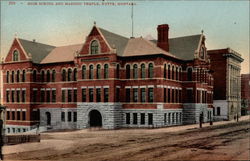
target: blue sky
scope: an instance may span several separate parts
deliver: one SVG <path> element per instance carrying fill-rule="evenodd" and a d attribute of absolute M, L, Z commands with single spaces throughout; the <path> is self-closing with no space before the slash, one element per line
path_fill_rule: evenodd
<path fill-rule="evenodd" d="M 175 37 L 198 34 L 203 30 L 206 37 L 206 45 L 208 49 L 224 48 L 229 47 L 240 53 L 245 60 L 242 65 L 242 73 L 249 73 L 249 1 L 136 1 L 134 8 L 134 37 L 151 35 L 156 39 L 156 28 L 158 24 L 168 23 L 170 27 L 170 37 Z M 39 42 L 47 43 L 58 46 L 79 43 L 83 43 L 95 20 L 98 26 L 116 33 L 129 37 L 131 36 L 131 6 L 127 5 L 119 6 L 111 6 L 105 5 L 93 6 L 85 5 L 69 6 L 63 5 L 59 6 L 43 5 L 36 6 L 27 4 L 33 1 L 15 1 L 16 5 L 9 5 L 9 1 L 1 1 L 1 55 L 5 56 L 13 40 L 15 33 L 17 33 L 18 37 L 30 40 L 35 39 Z M 50 1 L 53 2 L 61 2 L 65 3 L 66 1 Z M 75 1 L 83 3 L 87 1 Z M 47 1 L 35 1 L 38 2 L 49 2 Z M 110 1 L 114 3 L 119 1 Z M 121 1 L 125 3 L 130 1 Z"/>

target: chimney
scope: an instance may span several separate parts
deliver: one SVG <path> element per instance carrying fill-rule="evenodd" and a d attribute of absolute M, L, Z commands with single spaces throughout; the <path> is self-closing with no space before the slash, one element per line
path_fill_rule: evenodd
<path fill-rule="evenodd" d="M 158 33 L 158 37 L 157 46 L 166 51 L 169 52 L 169 45 L 168 34 L 169 28 L 168 24 L 161 24 L 163 25 L 158 25 L 157 29 Z"/>

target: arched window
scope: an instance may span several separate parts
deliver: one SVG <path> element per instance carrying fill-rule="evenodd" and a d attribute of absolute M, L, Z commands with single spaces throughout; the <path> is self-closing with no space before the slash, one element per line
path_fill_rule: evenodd
<path fill-rule="evenodd" d="M 167 66 L 168 65 L 164 64 L 164 78 L 167 78 Z"/>
<path fill-rule="evenodd" d="M 19 82 L 20 80 L 20 71 L 18 69 L 16 76 L 16 82 Z"/>
<path fill-rule="evenodd" d="M 34 82 L 38 81 L 37 80 L 37 71 L 35 70 L 33 70 L 33 75 L 32 73 L 33 81 Z"/>
<path fill-rule="evenodd" d="M 120 75 L 120 65 L 118 63 L 116 66 L 116 78 L 119 79 Z"/>
<path fill-rule="evenodd" d="M 15 75 L 14 71 L 12 71 L 11 76 L 11 82 L 14 83 L 14 75 Z"/>
<path fill-rule="evenodd" d="M 105 64 L 104 67 L 104 78 L 107 79 L 108 79 L 109 75 L 109 68 L 108 64 Z"/>
<path fill-rule="evenodd" d="M 201 49 L 201 58 L 204 59 L 205 57 L 205 48 L 203 46 Z"/>
<path fill-rule="evenodd" d="M 73 81 L 77 81 L 77 70 L 78 69 L 74 68 L 73 73 Z"/>
<path fill-rule="evenodd" d="M 44 82 L 45 80 L 45 73 L 42 69 L 41 74 L 41 82 Z"/>
<path fill-rule="evenodd" d="M 179 80 L 179 71 L 178 73 L 179 70 L 177 66 L 176 69 L 176 80 Z"/>
<path fill-rule="evenodd" d="M 93 42 L 92 40 L 91 47 L 91 54 L 98 54 L 99 50 L 99 45 L 97 41 L 95 39 Z"/>
<path fill-rule="evenodd" d="M 133 77 L 134 79 L 138 79 L 138 68 L 137 64 L 134 64 L 133 67 Z"/>
<path fill-rule="evenodd" d="M 53 70 L 52 73 L 52 82 L 55 82 L 56 76 L 56 70 Z"/>
<path fill-rule="evenodd" d="M 6 82 L 9 83 L 9 71 L 7 71 L 6 76 Z"/>
<path fill-rule="evenodd" d="M 141 64 L 141 78 L 145 78 L 146 76 L 146 71 L 145 64 Z"/>
<path fill-rule="evenodd" d="M 22 72 L 22 82 L 25 82 L 26 80 L 26 71 L 24 69 Z"/>
<path fill-rule="evenodd" d="M 182 68 L 179 68 L 179 80 L 182 80 Z"/>
<path fill-rule="evenodd" d="M 84 64 L 82 67 L 82 79 L 86 79 L 86 66 Z"/>
<path fill-rule="evenodd" d="M 50 72 L 51 71 L 47 70 L 46 75 L 46 81 L 49 82 L 50 82 Z"/>
<path fill-rule="evenodd" d="M 90 65 L 89 68 L 89 79 L 93 79 L 94 75 L 93 70 L 93 65 Z"/>
<path fill-rule="evenodd" d="M 172 66 L 168 65 L 168 79 L 172 78 L 171 77 L 171 67 Z"/>
<path fill-rule="evenodd" d="M 72 71 L 69 67 L 68 72 L 68 81 L 72 81 Z"/>
<path fill-rule="evenodd" d="M 62 81 L 66 81 L 66 70 L 64 68 L 62 71 Z"/>
<path fill-rule="evenodd" d="M 192 68 L 188 68 L 187 79 L 188 81 L 192 81 Z"/>
<path fill-rule="evenodd" d="M 130 64 L 126 65 L 126 79 L 130 79 L 130 65 L 128 65 Z"/>
<path fill-rule="evenodd" d="M 19 53 L 16 49 L 13 53 L 13 61 L 18 61 L 19 59 Z"/>
<path fill-rule="evenodd" d="M 173 65 L 172 67 L 172 80 L 176 79 L 175 78 L 175 69 Z"/>
<path fill-rule="evenodd" d="M 96 73 L 96 77 L 97 79 L 101 79 L 101 65 L 99 64 L 98 63 Z"/>
<path fill-rule="evenodd" d="M 153 78 L 154 72 L 154 68 L 152 63 L 150 63 L 148 67 L 148 78 Z"/>

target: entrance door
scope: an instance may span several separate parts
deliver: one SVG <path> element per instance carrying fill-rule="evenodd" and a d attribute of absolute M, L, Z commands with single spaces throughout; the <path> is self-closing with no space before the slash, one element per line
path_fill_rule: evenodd
<path fill-rule="evenodd" d="M 47 124 L 47 125 L 51 125 L 51 116 L 50 112 L 46 112 Z"/>
<path fill-rule="evenodd" d="M 96 110 L 93 110 L 89 113 L 90 127 L 102 127 L 102 117 L 100 112 Z"/>

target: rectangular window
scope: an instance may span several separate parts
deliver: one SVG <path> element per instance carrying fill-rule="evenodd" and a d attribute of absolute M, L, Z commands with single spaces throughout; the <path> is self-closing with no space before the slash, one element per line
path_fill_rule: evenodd
<path fill-rule="evenodd" d="M 65 122 L 65 112 L 61 112 L 61 121 L 64 122 Z"/>
<path fill-rule="evenodd" d="M 116 88 L 116 102 L 120 102 L 120 88 Z"/>
<path fill-rule="evenodd" d="M 10 102 L 10 91 L 6 91 L 6 102 Z"/>
<path fill-rule="evenodd" d="M 17 120 L 21 120 L 21 112 L 19 111 L 17 111 Z"/>
<path fill-rule="evenodd" d="M 44 102 L 45 100 L 45 91 L 43 90 L 41 90 L 41 102 Z"/>
<path fill-rule="evenodd" d="M 164 124 L 168 123 L 167 122 L 167 114 L 165 112 L 164 117 Z"/>
<path fill-rule="evenodd" d="M 50 102 L 50 90 L 47 90 L 46 93 L 46 102 Z"/>
<path fill-rule="evenodd" d="M 22 102 L 26 102 L 26 90 L 22 90 Z"/>
<path fill-rule="evenodd" d="M 153 115 L 154 114 L 150 113 L 148 115 L 148 125 L 152 125 L 153 123 Z"/>
<path fill-rule="evenodd" d="M 15 120 L 15 111 L 12 111 L 12 120 Z"/>
<path fill-rule="evenodd" d="M 130 124 L 130 113 L 126 113 L 126 124 Z"/>
<path fill-rule="evenodd" d="M 187 89 L 187 103 L 192 103 L 193 101 L 193 90 L 191 89 Z"/>
<path fill-rule="evenodd" d="M 20 102 L 20 91 L 18 89 L 16 92 L 16 101 L 19 102 Z"/>
<path fill-rule="evenodd" d="M 138 90 L 139 89 L 135 88 L 133 90 L 133 102 L 138 102 Z"/>
<path fill-rule="evenodd" d="M 175 89 L 172 89 L 172 103 L 175 103 Z"/>
<path fill-rule="evenodd" d="M 68 102 L 72 102 L 72 90 L 70 90 L 72 89 L 68 90 Z"/>
<path fill-rule="evenodd" d="M 179 96 L 179 90 L 176 90 L 175 97 L 176 103 L 179 103 L 179 99 L 178 94 Z"/>
<path fill-rule="evenodd" d="M 24 111 L 22 111 L 22 120 L 26 120 L 26 112 Z"/>
<path fill-rule="evenodd" d="M 32 101 L 32 102 L 36 102 L 37 100 L 37 90 L 33 90 Z"/>
<path fill-rule="evenodd" d="M 164 97 L 163 95 L 165 104 L 167 102 L 167 98 L 166 94 L 167 96 L 167 91 L 165 87 L 164 90 Z"/>
<path fill-rule="evenodd" d="M 101 88 L 97 88 L 96 91 L 96 102 L 101 102 Z"/>
<path fill-rule="evenodd" d="M 89 102 L 93 102 L 94 100 L 93 91 L 92 87 L 90 90 L 89 88 Z"/>
<path fill-rule="evenodd" d="M 12 102 L 15 102 L 15 91 L 11 91 L 11 98 Z"/>
<path fill-rule="evenodd" d="M 133 124 L 137 124 L 137 113 L 133 113 Z"/>
<path fill-rule="evenodd" d="M 146 89 L 145 88 L 141 88 L 141 102 L 146 102 Z"/>
<path fill-rule="evenodd" d="M 179 102 L 182 103 L 182 90 L 179 90 Z"/>
<path fill-rule="evenodd" d="M 109 88 L 104 88 L 104 102 L 109 102 Z"/>
<path fill-rule="evenodd" d="M 145 113 L 141 113 L 141 124 L 144 125 L 145 123 Z"/>
<path fill-rule="evenodd" d="M 52 90 L 52 102 L 56 102 L 56 90 Z"/>
<path fill-rule="evenodd" d="M 153 88 L 148 88 L 148 102 L 153 102 L 154 101 L 154 97 Z"/>
<path fill-rule="evenodd" d="M 74 89 L 74 102 L 77 102 L 77 89 Z"/>
<path fill-rule="evenodd" d="M 170 124 L 171 120 L 171 113 L 168 113 L 168 124 Z"/>
<path fill-rule="evenodd" d="M 128 88 L 126 88 L 126 102 L 130 102 L 130 89 Z"/>
<path fill-rule="evenodd" d="M 77 112 L 73 112 L 73 121 L 76 122 L 77 122 Z"/>
<path fill-rule="evenodd" d="M 10 111 L 7 111 L 7 120 L 10 120 Z"/>
<path fill-rule="evenodd" d="M 167 98 L 169 104 L 171 101 L 171 96 L 170 92 L 171 94 L 169 87 L 168 90 L 168 96 L 167 94 L 168 100 Z"/>
<path fill-rule="evenodd" d="M 62 102 L 66 102 L 66 90 L 62 90 Z"/>
<path fill-rule="evenodd" d="M 68 112 L 68 122 L 71 122 L 72 118 L 72 117 L 71 114 L 72 116 L 71 112 Z"/>
<path fill-rule="evenodd" d="M 86 102 L 86 89 L 82 89 L 82 102 Z"/>

